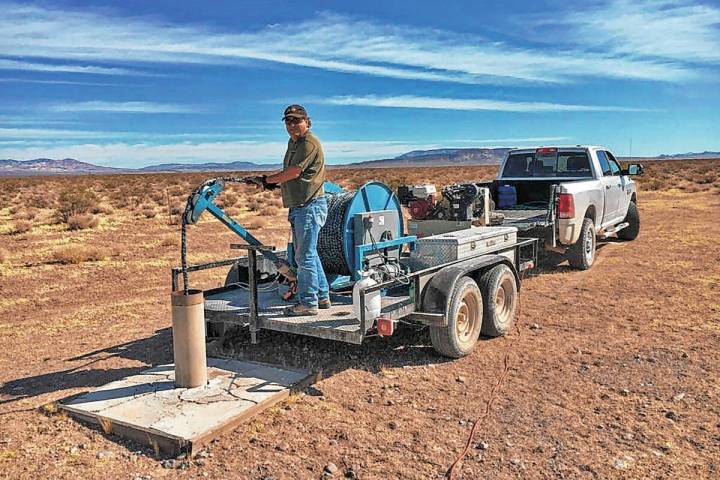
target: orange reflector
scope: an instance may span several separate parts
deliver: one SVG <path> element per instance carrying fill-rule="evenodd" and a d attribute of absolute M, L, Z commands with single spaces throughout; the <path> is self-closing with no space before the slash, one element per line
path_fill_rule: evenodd
<path fill-rule="evenodd" d="M 394 323 L 391 319 L 383 318 L 378 318 L 377 323 L 378 335 L 384 337 L 393 335 L 394 331 Z"/>

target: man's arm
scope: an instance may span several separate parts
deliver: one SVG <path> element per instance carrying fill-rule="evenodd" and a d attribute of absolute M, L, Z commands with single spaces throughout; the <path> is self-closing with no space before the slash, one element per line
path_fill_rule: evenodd
<path fill-rule="evenodd" d="M 302 171 L 301 167 L 297 166 L 289 166 L 289 167 L 277 173 L 275 173 L 266 177 L 266 182 L 272 184 L 280 184 L 297 178 L 301 175 Z"/>

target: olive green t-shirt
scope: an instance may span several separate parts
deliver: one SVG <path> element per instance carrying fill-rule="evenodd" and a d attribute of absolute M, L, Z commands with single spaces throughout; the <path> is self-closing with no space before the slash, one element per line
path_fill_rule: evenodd
<path fill-rule="evenodd" d="M 304 138 L 299 138 L 295 143 L 289 138 L 288 147 L 284 159 L 283 168 L 286 169 L 291 166 L 300 167 L 302 171 L 299 177 L 281 184 L 283 206 L 287 208 L 303 205 L 315 198 L 324 194 L 323 184 L 325 180 L 324 154 L 319 140 L 309 131 Z"/>

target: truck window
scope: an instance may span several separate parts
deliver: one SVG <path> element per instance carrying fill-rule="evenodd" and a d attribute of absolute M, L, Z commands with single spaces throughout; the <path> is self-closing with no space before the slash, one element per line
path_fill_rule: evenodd
<path fill-rule="evenodd" d="M 508 157 L 504 170 L 503 176 L 508 177 L 528 177 L 532 176 L 530 172 L 530 165 L 534 158 L 534 154 L 513 154 Z"/>
<path fill-rule="evenodd" d="M 535 156 L 535 153 L 511 154 L 506 161 L 502 176 L 510 178 L 514 177 L 519 178 L 542 177 L 587 177 L 592 176 L 589 159 L 586 152 L 582 151 L 574 152 L 560 152 L 555 154 Z"/>
<path fill-rule="evenodd" d="M 621 170 L 619 166 L 615 160 L 609 160 L 609 163 L 612 175 L 620 175 Z"/>
<path fill-rule="evenodd" d="M 598 150 L 596 153 L 598 159 L 601 167 L 603 175 L 606 176 L 612 175 L 612 171 L 610 166 L 609 161 L 604 151 Z"/>

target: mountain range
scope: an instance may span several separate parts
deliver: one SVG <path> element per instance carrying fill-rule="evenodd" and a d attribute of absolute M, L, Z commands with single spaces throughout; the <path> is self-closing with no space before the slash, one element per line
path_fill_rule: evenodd
<path fill-rule="evenodd" d="M 188 172 L 227 171 L 264 171 L 281 169 L 281 164 L 259 164 L 245 161 L 225 162 L 215 162 L 196 164 L 166 163 L 134 169 L 128 168 L 118 168 L 99 166 L 69 158 L 59 160 L 42 158 L 31 160 L 0 160 L 0 176 L 67 175 L 134 173 Z M 344 165 L 328 165 L 332 168 L 393 168 L 405 166 L 428 166 L 489 165 L 498 164 L 510 148 L 447 148 L 445 149 L 411 151 L 393 158 L 358 162 Z M 688 153 L 641 158 L 645 160 L 668 160 L 714 158 L 720 158 L 720 152 L 706 151 L 701 153 Z"/>

